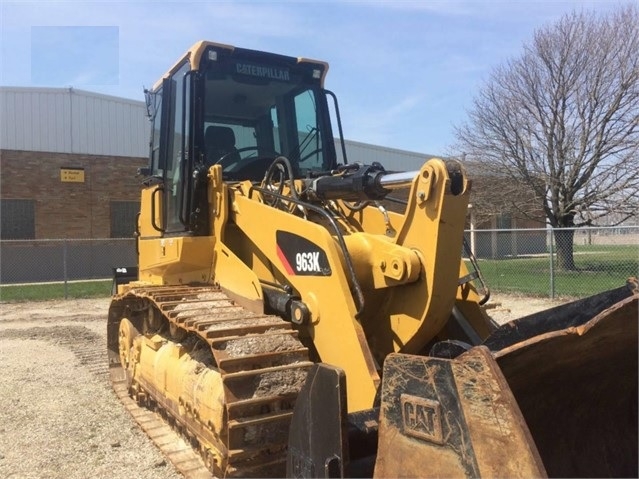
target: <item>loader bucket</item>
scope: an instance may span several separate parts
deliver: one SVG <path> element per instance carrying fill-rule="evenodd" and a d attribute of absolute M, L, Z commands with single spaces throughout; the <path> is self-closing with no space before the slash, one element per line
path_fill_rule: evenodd
<path fill-rule="evenodd" d="M 639 294 L 636 279 L 624 287 L 513 321 L 499 328 L 484 343 L 452 359 L 395 354 L 388 356 L 384 364 L 375 477 L 542 477 L 638 477 L 637 412 Z"/>
<path fill-rule="evenodd" d="M 398 354 L 390 354 L 385 361 L 377 454 L 374 476 L 383 478 L 390 477 L 541 477 L 545 475 L 543 465 L 521 414 L 504 378 L 487 348 L 479 346 L 453 360 Z"/>
<path fill-rule="evenodd" d="M 500 328 L 500 334 L 489 337 L 485 344 L 491 349 L 510 387 L 535 441 L 548 473 L 552 477 L 638 477 L 638 321 L 638 291 L 619 300 L 628 290 L 620 289 L 609 292 L 521 319 Z M 548 324 L 556 324 L 559 328 L 551 330 Z"/>

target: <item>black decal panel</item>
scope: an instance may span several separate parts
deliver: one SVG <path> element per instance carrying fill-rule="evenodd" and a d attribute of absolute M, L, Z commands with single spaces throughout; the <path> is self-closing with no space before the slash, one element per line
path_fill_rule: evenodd
<path fill-rule="evenodd" d="M 277 254 L 288 274 L 293 275 L 320 276 L 329 276 L 332 274 L 326 253 L 319 246 L 303 237 L 284 231 L 276 231 Z"/>

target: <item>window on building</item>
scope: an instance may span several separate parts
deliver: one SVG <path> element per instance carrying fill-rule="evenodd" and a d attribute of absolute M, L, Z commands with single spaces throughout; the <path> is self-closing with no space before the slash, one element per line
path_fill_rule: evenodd
<path fill-rule="evenodd" d="M 497 216 L 497 218 L 496 225 L 497 229 L 511 229 L 512 227 L 512 217 L 510 213 L 503 213 Z"/>
<path fill-rule="evenodd" d="M 35 201 L 26 199 L 2 199 L 0 202 L 0 216 L 1 220 L 0 229 L 0 239 L 6 240 L 13 239 L 35 239 Z"/>
<path fill-rule="evenodd" d="M 137 215 L 140 210 L 140 203 L 136 201 L 111 201 L 111 238 L 129 238 L 133 237 L 136 227 Z"/>

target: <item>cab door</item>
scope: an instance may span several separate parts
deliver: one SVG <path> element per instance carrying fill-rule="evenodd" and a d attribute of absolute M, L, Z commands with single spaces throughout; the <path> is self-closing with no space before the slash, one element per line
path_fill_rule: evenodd
<path fill-rule="evenodd" d="M 163 229 L 165 234 L 182 234 L 188 230 L 190 206 L 191 171 L 190 160 L 191 131 L 190 80 L 190 64 L 186 62 L 163 84 L 164 94 L 163 101 L 164 105 L 162 122 L 166 139 L 164 145 L 160 141 L 160 158 L 163 162 L 163 200 L 164 205 L 163 212 L 164 220 Z"/>

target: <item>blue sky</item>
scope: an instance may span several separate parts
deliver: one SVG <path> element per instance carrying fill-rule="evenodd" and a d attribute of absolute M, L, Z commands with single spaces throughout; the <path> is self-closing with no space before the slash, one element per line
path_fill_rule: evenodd
<path fill-rule="evenodd" d="M 331 64 L 325 86 L 338 95 L 346 139 L 431 154 L 445 154 L 454 140 L 453 127 L 464 121 L 474 95 L 494 67 L 519 54 L 536 29 L 575 9 L 605 12 L 620 4 L 615 1 L 543 0 L 497 1 L 463 0 L 441 1 L 248 1 L 244 2 L 201 0 L 196 2 L 144 1 L 22 1 L 16 2 L 0 0 L 0 84 L 4 86 L 32 86 L 71 87 L 139 100 L 143 100 L 142 86 L 151 86 L 185 50 L 198 40 L 209 40 L 244 47 L 324 60 Z"/>

